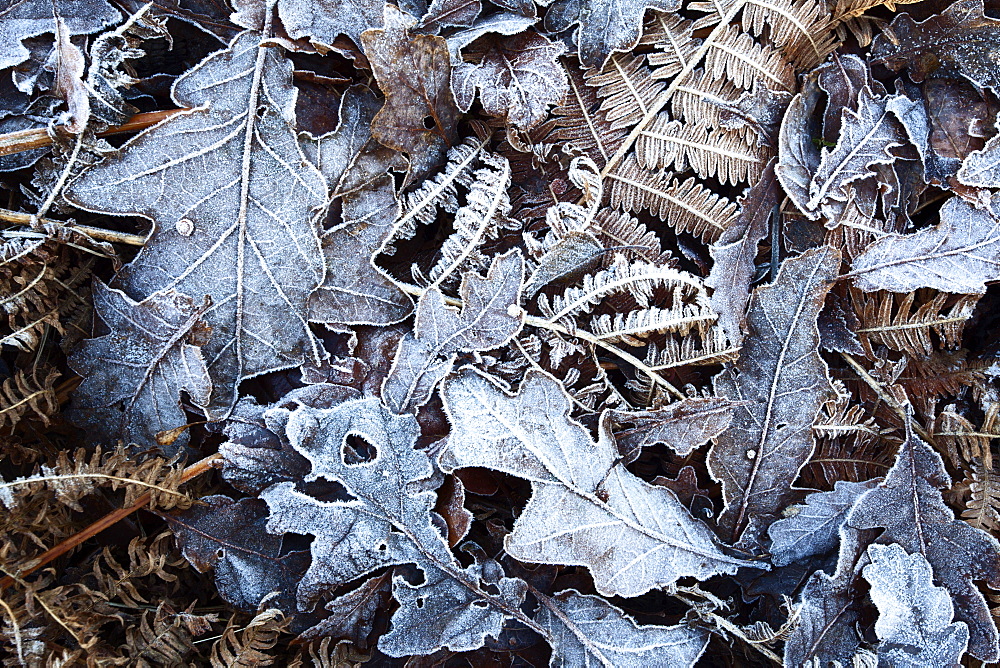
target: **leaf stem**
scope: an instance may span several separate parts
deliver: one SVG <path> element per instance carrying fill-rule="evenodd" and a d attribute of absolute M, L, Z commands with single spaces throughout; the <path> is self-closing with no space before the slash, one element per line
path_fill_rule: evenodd
<path fill-rule="evenodd" d="M 124 233 L 91 226 L 72 224 L 45 218 L 41 218 L 36 221 L 41 224 L 51 224 L 60 226 L 80 232 L 96 240 L 135 246 L 145 246 L 147 236 Z M 0 208 L 0 221 L 4 221 L 28 226 L 32 224 L 33 215 Z M 5 231 L 3 236 L 17 236 L 17 232 L 13 233 Z"/>

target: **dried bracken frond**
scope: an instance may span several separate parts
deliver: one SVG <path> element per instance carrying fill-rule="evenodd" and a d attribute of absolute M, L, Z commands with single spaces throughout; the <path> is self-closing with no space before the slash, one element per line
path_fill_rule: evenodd
<path fill-rule="evenodd" d="M 714 241 L 737 219 L 739 213 L 737 204 L 704 187 L 692 176 L 682 183 L 670 178 L 672 173 L 665 171 L 652 171 L 641 168 L 633 157 L 628 157 L 617 172 L 608 175 L 611 182 L 611 202 L 615 207 L 636 213 L 646 210 L 664 220 L 679 232 L 687 232 L 700 237 L 707 242 Z"/>
<path fill-rule="evenodd" d="M 165 509 L 188 506 L 192 501 L 178 489 L 181 483 L 182 468 L 163 459 L 154 457 L 138 463 L 130 458 L 127 449 L 121 448 L 104 454 L 99 447 L 91 454 L 81 447 L 72 456 L 62 451 L 55 464 L 42 466 L 38 473 L 0 484 L 0 500 L 9 510 L 44 491 L 50 493 L 55 500 L 81 512 L 80 501 L 100 488 L 121 489 L 125 491 L 124 505 L 131 505 L 140 494 L 151 493 L 151 503 Z"/>
<path fill-rule="evenodd" d="M 270 652 L 274 647 L 280 636 L 286 629 L 290 622 L 278 609 L 268 609 L 260 612 L 244 626 L 238 623 L 239 614 L 231 618 L 222 636 L 212 645 L 211 662 L 212 668 L 247 668 L 273 665 L 275 658 Z"/>
<path fill-rule="evenodd" d="M 936 349 L 954 349 L 960 346 L 962 334 L 966 322 L 971 316 L 978 299 L 975 295 L 965 295 L 955 298 L 943 293 L 935 293 L 932 298 L 918 298 L 917 292 L 900 295 L 885 292 L 862 295 L 859 291 L 852 291 L 856 312 L 861 323 L 857 333 L 870 352 L 872 344 L 881 345 L 919 357 L 926 357 Z M 935 342 L 932 333 L 937 337 Z"/>
<path fill-rule="evenodd" d="M 11 428 L 28 415 L 36 417 L 46 425 L 59 409 L 54 384 L 61 374 L 55 369 L 49 369 L 45 374 L 38 370 L 30 374 L 20 371 L 0 385 L 0 428 Z"/>
<path fill-rule="evenodd" d="M 123 648 L 132 659 L 136 667 L 143 668 L 166 665 L 185 665 L 186 661 L 196 650 L 192 643 L 192 637 L 181 616 L 177 614 L 165 603 L 161 603 L 154 611 L 147 611 L 142 614 L 139 625 L 125 629 L 129 641 Z"/>
<path fill-rule="evenodd" d="M 716 178 L 723 183 L 735 184 L 755 181 L 760 175 L 768 157 L 765 148 L 754 143 L 748 143 L 744 134 L 712 129 L 706 123 L 686 124 L 673 120 L 667 114 L 662 114 L 647 128 L 642 131 L 636 143 L 637 164 L 648 170 L 672 168 L 680 173 L 690 168 L 701 178 Z"/>

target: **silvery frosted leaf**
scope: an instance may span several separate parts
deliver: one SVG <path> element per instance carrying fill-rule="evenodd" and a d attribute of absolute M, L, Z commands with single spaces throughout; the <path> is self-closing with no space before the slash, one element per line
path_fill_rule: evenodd
<path fill-rule="evenodd" d="M 214 570 L 215 582 L 220 595 L 228 602 L 246 611 L 255 611 L 263 599 L 267 598 L 272 606 L 281 608 L 288 615 L 296 612 L 294 587 L 309 565 L 309 553 L 304 551 L 282 551 L 283 537 L 269 534 L 265 529 L 268 507 L 255 497 L 235 500 L 223 495 L 212 495 L 200 499 L 200 503 L 185 511 L 173 513 L 168 519 L 183 556 L 201 573 Z M 271 595 L 279 591 L 277 598 Z"/>
<path fill-rule="evenodd" d="M 947 589 L 955 606 L 955 620 L 967 623 L 970 635 L 969 653 L 983 661 L 996 661 L 1000 656 L 997 627 L 985 599 L 976 583 L 981 582 L 993 589 L 1000 589 L 1000 543 L 990 534 L 956 518 L 952 510 L 944 503 L 940 490 L 950 486 L 951 482 L 940 455 L 908 429 L 907 437 L 900 449 L 895 462 L 882 483 L 859 498 L 848 517 L 848 525 L 862 529 L 884 529 L 878 540 L 882 544 L 897 543 L 910 554 L 922 554 L 932 566 L 935 581 Z"/>
<path fill-rule="evenodd" d="M 325 410 L 302 406 L 292 411 L 271 409 L 285 424 L 290 444 L 312 464 L 312 470 L 304 481 L 328 480 L 342 484 L 349 499 L 320 500 L 301 490 L 294 482 L 279 482 L 259 493 L 270 509 L 268 531 L 279 534 L 288 532 L 316 536 L 311 546 L 313 561 L 298 585 L 299 609 L 310 609 L 321 594 L 389 565 L 414 564 L 423 572 L 424 584 L 414 587 L 398 581 L 393 584 L 401 605 L 392 625 L 399 630 L 383 638 L 382 651 L 430 653 L 446 646 L 458 651 L 479 648 L 487 635 L 498 633 L 505 619 L 516 612 L 524 597 L 524 588 L 517 581 L 490 577 L 477 568 L 465 569 L 453 558 L 444 536 L 433 523 L 431 515 L 436 499 L 430 480 L 435 470 L 427 453 L 414 447 L 421 430 L 414 416 L 392 414 L 376 399 L 358 399 Z M 429 604 L 439 618 L 432 621 L 421 616 L 419 598 L 436 598 Z M 487 582 L 497 582 L 497 593 L 488 592 Z M 359 440 L 368 447 L 355 449 Z M 420 633 L 410 633 L 415 624 Z"/>
<path fill-rule="evenodd" d="M 56 6 L 68 32 L 73 35 L 94 33 L 120 20 L 120 14 L 107 0 L 60 0 L 57 6 L 49 0 L 1 0 L 0 5 L 0 71 L 29 59 L 30 53 L 22 43 L 24 39 L 56 31 L 54 13 Z"/>
<path fill-rule="evenodd" d="M 887 102 L 887 110 L 894 114 L 900 121 L 910 142 L 915 146 L 922 162 L 925 181 L 939 186 L 943 188 L 948 187 L 948 179 L 954 176 L 962 164 L 958 159 L 939 155 L 931 141 L 933 129 L 928 107 L 918 89 L 911 84 L 905 87 L 906 95 L 901 94 L 890 97 Z"/>
<path fill-rule="evenodd" d="M 1000 188 L 1000 136 L 993 136 L 981 150 L 972 152 L 964 160 L 958 173 L 958 180 L 965 185 L 986 188 Z"/>
<path fill-rule="evenodd" d="M 812 118 L 820 99 L 821 92 L 814 77 L 807 77 L 803 84 L 803 91 L 799 93 L 791 100 L 780 125 L 778 143 L 778 161 L 774 168 L 775 174 L 788 196 L 800 211 L 810 217 L 816 215 L 808 205 L 812 180 L 819 167 L 821 156 L 818 148 L 810 141 L 815 131 Z"/>
<path fill-rule="evenodd" d="M 680 624 L 672 626 L 638 625 L 621 610 L 600 597 L 582 594 L 570 588 L 544 600 L 535 619 L 549 632 L 552 655 L 549 664 L 552 668 L 575 668 L 581 666 L 613 666 L 617 668 L 656 666 L 684 667 L 694 665 L 704 652 L 710 637 L 707 631 Z"/>
<path fill-rule="evenodd" d="M 485 351 L 503 346 L 520 331 L 524 315 L 519 306 L 521 285 L 524 277 L 524 263 L 519 251 L 515 249 L 495 258 L 485 278 L 469 273 L 464 275 L 460 289 L 462 306 L 460 310 L 447 304 L 440 290 L 432 287 L 423 294 L 418 303 L 413 335 L 408 332 L 400 342 L 392 368 L 382 387 L 382 399 L 389 408 L 398 413 L 413 411 L 428 400 L 434 387 L 451 369 L 455 356 L 460 352 Z"/>
<path fill-rule="evenodd" d="M 984 211 L 958 197 L 952 197 L 941 207 L 939 224 L 905 235 L 890 235 L 872 243 L 855 260 L 852 267 L 855 285 L 865 291 L 885 290 L 902 293 L 908 293 L 926 286 L 944 292 L 966 294 L 985 294 L 987 282 L 1000 280 L 1000 203 L 995 203 Z"/>
<path fill-rule="evenodd" d="M 713 290 L 709 301 L 712 308 L 719 315 L 718 324 L 732 344 L 737 345 L 743 340 L 743 330 L 746 318 L 746 310 L 751 294 L 750 285 L 756 269 L 755 263 L 759 244 L 769 231 L 774 207 L 777 203 L 780 189 L 775 173 L 775 160 L 771 160 L 764 170 L 759 181 L 750 188 L 740 200 L 740 214 L 736 221 L 726 229 L 710 249 L 714 264 L 704 284 Z"/>
<path fill-rule="evenodd" d="M 401 321 L 410 315 L 413 309 L 411 300 L 384 271 L 375 265 L 374 258 L 392 230 L 392 223 L 399 211 L 391 176 L 383 175 L 364 188 L 350 192 L 341 198 L 343 223 L 322 236 L 322 248 L 328 267 L 324 281 L 309 299 L 309 317 L 311 321 L 346 325 L 386 325 Z"/>
<path fill-rule="evenodd" d="M 581 63 L 587 67 L 600 67 L 612 52 L 629 50 L 636 44 L 641 35 L 644 11 L 649 8 L 670 12 L 680 8 L 680 0 L 555 0 L 546 14 L 545 25 L 547 30 L 559 32 L 579 23 L 579 28 L 573 33 Z"/>
<path fill-rule="evenodd" d="M 837 480 L 833 491 L 812 493 L 807 496 L 804 504 L 793 506 L 789 509 L 793 514 L 772 524 L 768 530 L 772 543 L 770 550 L 772 561 L 776 566 L 785 566 L 792 562 L 806 557 L 825 554 L 835 549 L 839 540 L 839 531 L 855 501 L 860 495 L 877 484 L 878 480 L 859 483 Z"/>
<path fill-rule="evenodd" d="M 474 62 L 461 61 L 455 64 L 452 73 L 452 82 L 457 104 L 464 111 L 469 111 L 478 88 L 484 111 L 488 114 L 502 118 L 510 125 L 522 130 L 529 130 L 545 120 L 549 106 L 559 102 L 568 89 L 568 81 L 565 71 L 557 60 L 566 48 L 561 44 L 552 42 L 531 29 L 510 37 L 495 37 L 482 51 L 466 53 Z"/>
<path fill-rule="evenodd" d="M 367 649 L 367 638 L 372 631 L 377 616 L 388 604 L 391 586 L 391 571 L 368 580 L 356 589 L 329 602 L 324 608 L 332 614 L 300 634 L 299 640 L 309 640 L 329 637 L 348 640 L 363 649 Z"/>
<path fill-rule="evenodd" d="M 821 406 L 833 391 L 825 363 L 819 353 L 817 318 L 840 265 L 840 253 L 831 247 L 820 247 L 784 261 L 774 283 L 755 289 L 747 316 L 749 332 L 737 363 L 714 378 L 716 394 L 744 404 L 737 407 L 730 427 L 717 438 L 707 457 L 710 473 L 722 483 L 725 508 L 719 518 L 719 526 L 735 542 L 753 517 L 765 523 L 788 504 L 798 472 L 812 454 L 815 444 L 811 426 Z"/>
<path fill-rule="evenodd" d="M 538 265 L 524 285 L 523 294 L 530 300 L 546 285 L 561 280 L 572 282 L 579 279 L 584 274 L 599 268 L 605 250 L 603 245 L 590 233 L 582 232 L 570 232 L 538 260 Z"/>
<path fill-rule="evenodd" d="M 892 164 L 897 158 L 891 150 L 906 144 L 906 136 L 898 119 L 886 109 L 887 99 L 875 97 L 871 89 L 865 86 L 858 95 L 858 109 L 844 108 L 841 132 L 834 149 L 823 149 L 820 162 L 813 176 L 809 189 L 809 199 L 805 204 L 805 214 L 814 219 L 822 215 L 830 219 L 836 219 L 835 212 L 851 200 L 853 186 L 863 180 L 877 178 L 878 174 L 873 168 L 878 165 Z"/>
<path fill-rule="evenodd" d="M 499 638 L 505 619 L 492 605 L 488 598 L 479 595 L 466 584 L 455 579 L 454 575 L 427 565 L 424 570 L 424 583 L 414 586 L 398 575 L 393 581 L 393 593 L 400 606 L 392 618 L 392 629 L 379 640 L 379 648 L 388 655 L 398 657 L 429 654 L 443 647 L 456 651 L 465 651 L 483 647 L 487 637 Z M 495 589 L 494 599 L 515 607 L 524 599 L 526 588 L 522 580 L 504 577 L 487 577 L 482 564 L 475 564 L 461 571 L 466 582 L 481 583 L 482 588 Z M 492 562 L 492 566 L 498 570 L 499 566 Z"/>
<path fill-rule="evenodd" d="M 643 411 L 608 410 L 604 413 L 611 422 L 622 426 L 615 430 L 615 439 L 626 464 L 637 458 L 642 448 L 663 443 L 680 456 L 687 456 L 695 449 L 717 436 L 728 427 L 735 407 L 731 401 L 721 398 L 692 398 L 675 402 L 659 408 Z"/>
<path fill-rule="evenodd" d="M 213 307 L 204 315 L 214 334 L 203 351 L 216 389 L 207 415 L 216 420 L 228 414 L 236 400 L 236 386 L 241 380 L 277 369 L 297 366 L 309 358 L 318 363 L 322 353 L 307 324 L 306 302 L 310 293 L 321 283 L 325 272 L 315 216 L 327 200 L 324 178 L 302 155 L 294 130 L 295 91 L 291 81 L 292 65 L 274 48 L 259 47 L 260 34 L 245 31 L 228 48 L 211 55 L 175 81 L 172 96 L 178 106 L 192 108 L 137 136 L 114 154 L 83 173 L 67 190 L 67 198 L 84 209 L 107 213 L 144 215 L 155 222 L 150 239 L 137 258 L 117 275 L 114 283 L 135 299 L 173 288 L 197 299 L 210 294 Z"/>
<path fill-rule="evenodd" d="M 322 48 L 333 44 L 339 35 L 346 35 L 357 44 L 361 45 L 360 34 L 366 30 L 382 27 L 384 2 L 380 0 L 276 0 L 276 5 L 282 24 L 290 37 L 294 39 L 306 39 Z M 232 17 L 233 22 L 243 27 L 256 30 L 261 29 L 273 4 L 264 0 L 234 0 L 233 6 L 237 11 Z"/>
<path fill-rule="evenodd" d="M 187 392 L 192 402 L 202 406 L 208 404 L 212 388 L 201 349 L 210 334 L 202 319 L 209 306 L 207 301 L 199 304 L 187 296 L 172 290 L 156 293 L 141 302 L 136 302 L 120 291 L 108 288 L 95 280 L 93 294 L 96 311 L 109 330 L 109 334 L 84 341 L 70 357 L 70 366 L 85 378 L 75 393 L 71 419 L 87 426 L 89 437 L 96 441 L 113 442 L 120 440 L 146 448 L 161 447 L 170 455 L 186 445 L 189 436 L 184 432 L 169 445 L 158 442 L 157 435 L 188 424 L 181 406 L 181 391 Z"/>
<path fill-rule="evenodd" d="M 944 588 L 934 586 L 930 564 L 920 553 L 908 554 L 900 545 L 870 545 L 867 550 L 871 563 L 863 569 L 864 578 L 871 584 L 870 596 L 879 610 L 879 617 L 875 625 L 875 632 L 879 639 L 878 653 L 880 665 L 919 668 L 925 666 L 948 666 L 957 665 L 967 646 L 969 634 L 967 626 L 960 622 L 952 623 L 953 608 L 950 596 Z"/>
<path fill-rule="evenodd" d="M 441 27 L 468 27 L 472 25 L 482 9 L 482 3 L 478 0 L 432 0 L 426 12 L 422 17 L 417 26 L 420 31 L 434 32 Z"/>
<path fill-rule="evenodd" d="M 506 551 L 516 559 L 534 563 L 586 565 L 591 571 L 597 591 L 605 595 L 636 596 L 688 576 L 704 579 L 718 573 L 733 573 L 739 567 L 753 564 L 723 554 L 706 526 L 692 518 L 670 489 L 650 485 L 629 472 L 617 459 L 617 447 L 605 429 L 596 444 L 584 427 L 570 418 L 571 401 L 559 382 L 546 374 L 530 370 L 517 395 L 511 395 L 480 374 L 468 368 L 443 384 L 442 397 L 453 428 L 439 461 L 445 471 L 468 467 L 486 467 L 529 480 L 532 484 L 532 496 L 505 542 Z"/>

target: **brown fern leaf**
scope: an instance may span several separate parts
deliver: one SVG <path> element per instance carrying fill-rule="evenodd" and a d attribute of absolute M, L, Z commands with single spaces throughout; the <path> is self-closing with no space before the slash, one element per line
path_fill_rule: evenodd
<path fill-rule="evenodd" d="M 935 293 L 930 299 L 917 293 L 902 295 L 885 292 L 862 293 L 852 288 L 851 292 L 855 310 L 861 325 L 857 333 L 870 358 L 875 359 L 871 346 L 880 344 L 917 357 L 926 357 L 939 347 L 945 349 L 955 349 L 960 347 L 965 324 L 971 316 L 979 297 L 972 295 L 953 296 L 943 293 Z M 937 339 L 932 340 L 932 332 Z"/>
<path fill-rule="evenodd" d="M 969 495 L 966 501 L 967 509 L 962 512 L 961 517 L 976 527 L 996 534 L 1000 529 L 1000 473 L 992 467 L 987 468 L 982 462 L 975 462 L 973 470 L 967 476 L 965 482 L 969 490 Z"/>
<path fill-rule="evenodd" d="M 213 645 L 210 659 L 212 668 L 248 668 L 273 665 L 275 657 L 268 653 L 277 643 L 279 637 L 286 629 L 290 622 L 279 609 L 268 609 L 259 613 L 245 626 L 240 628 L 237 621 L 241 614 L 234 615 L 230 620 L 222 636 Z"/>
<path fill-rule="evenodd" d="M 44 374 L 37 369 L 32 372 L 20 371 L 0 385 L 0 428 L 13 427 L 30 412 L 48 426 L 51 419 L 59 410 L 54 384 L 60 375 L 57 369 L 50 369 Z"/>
<path fill-rule="evenodd" d="M 677 86 L 671 101 L 671 113 L 677 118 L 689 123 L 702 122 L 713 128 L 723 127 L 723 112 L 734 107 L 737 103 L 742 91 L 726 78 L 715 78 L 703 68 L 698 68 L 688 75 Z"/>
<path fill-rule="evenodd" d="M 614 130 L 630 127 L 636 117 L 641 117 L 648 113 L 658 97 L 666 87 L 665 82 L 655 79 L 646 62 L 646 57 L 642 55 L 614 54 L 600 70 L 592 69 L 587 72 L 586 77 L 587 84 L 598 89 L 598 96 L 602 98 L 601 109 Z"/>
<path fill-rule="evenodd" d="M 979 360 L 969 360 L 965 350 L 955 352 L 933 351 L 929 356 L 921 358 L 910 357 L 905 370 L 899 376 L 897 381 L 907 392 L 912 402 L 921 414 L 928 416 L 933 415 L 936 403 L 942 397 L 958 397 L 968 389 L 982 387 L 986 378 L 985 374 L 988 364 Z"/>
<path fill-rule="evenodd" d="M 706 123 L 686 124 L 672 119 L 666 114 L 660 114 L 650 127 L 641 132 L 636 143 L 636 155 L 638 164 L 648 170 L 672 168 L 679 172 L 686 171 L 689 167 L 701 178 L 715 178 L 722 183 L 735 185 L 752 181 L 759 178 L 767 161 L 770 157 L 768 149 L 755 142 L 750 142 L 743 133 L 712 129 Z"/>
<path fill-rule="evenodd" d="M 648 62 L 654 69 L 653 76 L 657 79 L 670 79 L 676 76 L 688 66 L 698 49 L 701 40 L 694 37 L 692 28 L 693 22 L 676 14 L 654 11 L 648 13 L 643 36 L 639 42 L 639 46 L 653 46 L 656 50 L 648 56 Z"/>
<path fill-rule="evenodd" d="M 80 500 L 101 488 L 123 489 L 125 493 L 123 505 L 131 505 L 141 494 L 150 493 L 152 506 L 168 509 L 188 506 L 193 501 L 178 489 L 182 481 L 183 467 L 177 464 L 158 457 L 152 457 L 139 461 L 131 458 L 124 447 L 105 454 L 99 447 L 88 457 L 88 452 L 81 447 L 71 456 L 65 451 L 60 453 L 54 466 L 42 466 L 40 471 L 30 476 L 17 478 L 11 481 L 0 483 L 0 503 L 11 509 L 21 505 L 25 500 L 46 492 L 59 502 L 77 511 L 82 511 Z"/>
<path fill-rule="evenodd" d="M 138 625 L 126 628 L 127 643 L 121 647 L 124 654 L 132 658 L 135 666 L 143 668 L 157 666 L 179 666 L 186 665 L 186 661 L 195 651 L 191 634 L 183 622 L 183 618 L 177 615 L 166 602 L 158 604 L 157 610 L 144 612 Z"/>
<path fill-rule="evenodd" d="M 759 42 L 735 25 L 729 25 L 727 31 L 711 44 L 705 59 L 705 69 L 716 79 L 728 79 L 736 87 L 743 90 L 751 90 L 757 80 L 772 90 L 794 91 L 795 86 L 795 72 L 792 65 L 786 61 L 779 50 Z"/>
<path fill-rule="evenodd" d="M 891 11 L 896 12 L 896 6 L 917 3 L 921 0 L 837 0 L 832 3 L 832 20 L 836 27 L 836 34 L 840 40 L 846 39 L 848 31 L 853 34 L 861 47 L 869 46 L 874 35 L 874 30 L 881 27 L 883 21 L 864 15 L 869 11 L 881 6 L 887 6 Z"/>
<path fill-rule="evenodd" d="M 955 468 L 961 470 L 969 470 L 979 466 L 992 470 L 993 464 L 991 441 L 996 438 L 1000 438 L 1000 402 L 992 402 L 986 409 L 982 426 L 978 428 L 966 418 L 956 412 L 954 406 L 947 406 L 935 417 L 933 434 L 935 444 L 946 452 Z M 975 461 L 980 463 L 974 466 Z"/>
<path fill-rule="evenodd" d="M 620 252 L 631 259 L 641 259 L 656 265 L 665 265 L 674 261 L 670 251 L 664 250 L 657 235 L 634 217 L 624 212 L 607 209 L 600 209 L 587 229 L 606 249 L 621 248 L 615 252 Z"/>
<path fill-rule="evenodd" d="M 682 182 L 670 179 L 671 173 L 666 171 L 650 171 L 639 166 L 634 157 L 630 156 L 615 173 L 608 175 L 611 182 L 611 204 L 617 208 L 635 212 L 646 210 L 665 221 L 678 232 L 685 232 L 699 237 L 707 243 L 714 241 L 739 217 L 738 204 L 715 193 L 701 184 L 693 176 Z"/>
<path fill-rule="evenodd" d="M 720 364 L 737 359 L 740 348 L 731 344 L 719 327 L 712 327 L 705 332 L 679 339 L 671 337 L 649 347 L 644 361 L 652 370 L 657 372 L 684 366 L 696 366 Z"/>

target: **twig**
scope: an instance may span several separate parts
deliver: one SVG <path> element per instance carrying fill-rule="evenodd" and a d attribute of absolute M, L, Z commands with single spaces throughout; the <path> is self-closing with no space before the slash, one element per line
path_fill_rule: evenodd
<path fill-rule="evenodd" d="M 0 135 L 0 156 L 10 155 L 49 146 L 54 143 L 52 138 L 46 129 L 34 129 L 14 132 Z M 177 109 L 138 114 L 122 125 L 112 127 L 98 133 L 97 136 L 102 137 L 116 134 L 140 131 L 175 115 L 187 111 L 186 109 Z"/>
<path fill-rule="evenodd" d="M 22 578 L 32 573 L 62 555 L 142 508 L 151 501 L 151 493 L 145 493 L 136 499 L 134 503 L 130 506 L 112 511 L 80 532 L 66 539 L 37 557 L 28 566 L 23 568 L 17 573 L 0 578 L 0 591 Z M 213 464 L 221 455 L 217 453 L 192 464 L 184 470 L 181 477 L 181 482 L 187 482 L 205 473 L 213 468 Z"/>
<path fill-rule="evenodd" d="M 89 226 L 73 224 L 68 224 L 63 221 L 41 218 L 36 221 L 42 224 L 53 224 L 77 231 L 97 240 L 136 246 L 144 246 L 146 242 L 146 236 L 131 234 Z M 0 220 L 29 226 L 33 224 L 33 215 L 0 208 Z M 9 232 L 4 234 L 9 237 Z"/>

